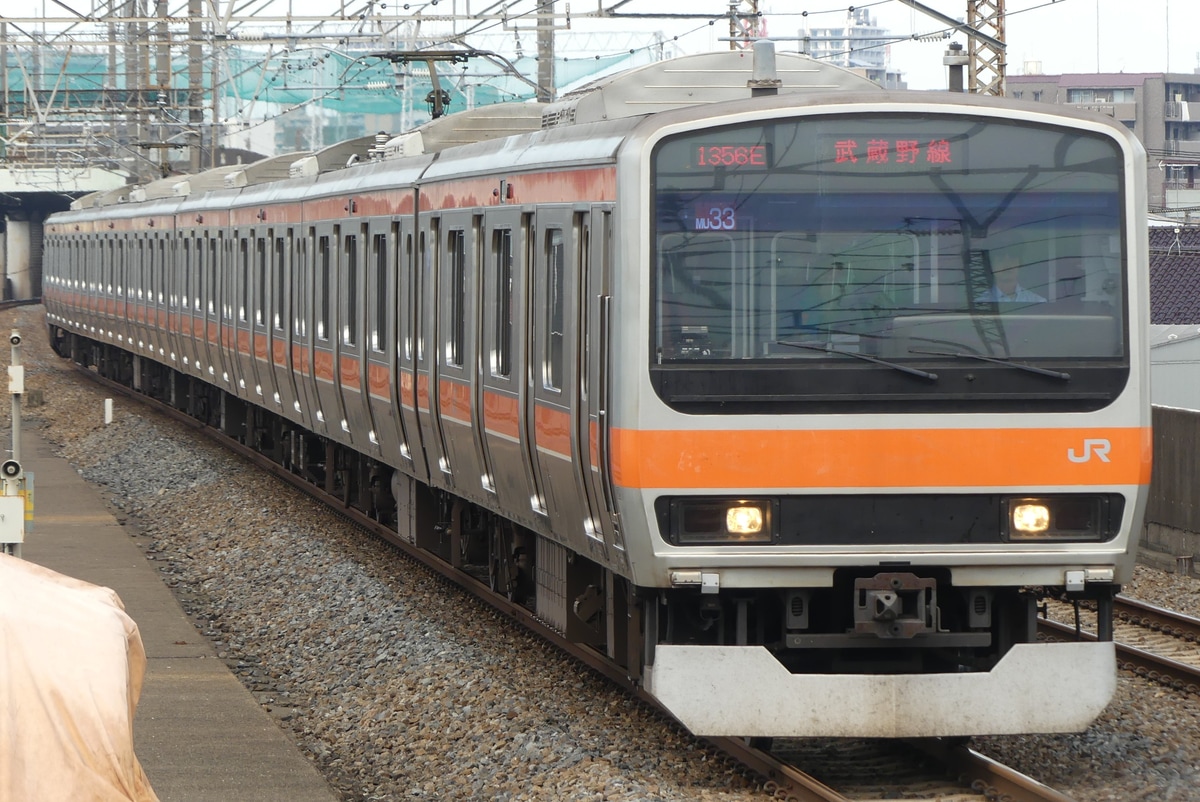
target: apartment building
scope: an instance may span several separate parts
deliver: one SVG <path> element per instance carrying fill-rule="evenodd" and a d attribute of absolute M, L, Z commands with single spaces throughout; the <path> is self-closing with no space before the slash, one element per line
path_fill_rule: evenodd
<path fill-rule="evenodd" d="M 1147 174 L 1150 212 L 1160 212 L 1187 219 L 1200 219 L 1200 74 L 1174 73 L 1100 73 L 1051 75 L 1030 74 L 1007 77 L 1007 95 L 1013 98 L 1091 109 L 1119 120 L 1134 132 L 1147 150 Z"/>

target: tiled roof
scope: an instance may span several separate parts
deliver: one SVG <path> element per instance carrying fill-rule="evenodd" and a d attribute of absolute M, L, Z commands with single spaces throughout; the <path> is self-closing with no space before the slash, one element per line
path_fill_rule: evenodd
<path fill-rule="evenodd" d="M 1200 227 L 1179 227 L 1165 226 L 1151 228 L 1149 232 L 1150 258 L 1151 324 L 1200 324 Z"/>

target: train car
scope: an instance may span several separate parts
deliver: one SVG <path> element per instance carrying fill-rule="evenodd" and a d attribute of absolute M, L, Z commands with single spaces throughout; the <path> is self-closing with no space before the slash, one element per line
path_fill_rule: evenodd
<path fill-rule="evenodd" d="M 222 428 L 391 526 L 399 538 L 479 577 L 571 639 L 605 653 L 696 734 L 744 736 L 940 736 L 1081 730 L 1104 709 L 1116 687 L 1111 598 L 1132 575 L 1150 471 L 1144 152 L 1131 133 L 1109 119 L 1057 107 L 941 93 L 890 93 L 830 65 L 765 49 L 757 68 L 747 52 L 697 55 L 630 71 L 553 105 L 453 114 L 346 158 L 345 151 L 296 158 L 291 177 L 197 191 L 205 180 L 117 204 L 81 203 L 47 221 L 45 300 L 50 338 L 59 352 Z M 1098 641 L 1039 642 L 1038 606 L 1052 596 L 1095 605 Z"/>

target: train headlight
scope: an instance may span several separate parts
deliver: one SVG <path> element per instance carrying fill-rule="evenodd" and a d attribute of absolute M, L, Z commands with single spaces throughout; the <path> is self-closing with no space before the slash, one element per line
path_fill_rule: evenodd
<path fill-rule="evenodd" d="M 1038 535 L 1045 532 L 1049 528 L 1050 522 L 1050 511 L 1045 505 L 1024 503 L 1015 505 L 1012 509 L 1012 527 L 1015 532 L 1030 535 Z"/>
<path fill-rule="evenodd" d="M 730 507 L 726 514 L 726 529 L 731 534 L 739 536 L 753 536 L 761 533 L 764 526 L 764 516 L 762 507 L 750 505 Z"/>
<path fill-rule="evenodd" d="M 671 499 L 666 529 L 671 541 L 679 545 L 722 545 L 767 544 L 774 542 L 775 536 L 773 529 L 775 502 L 768 500 L 725 499 L 689 499 Z"/>
<path fill-rule="evenodd" d="M 1101 496 L 1069 496 L 1063 495 L 1038 498 L 1008 498 L 1002 500 L 1002 521 L 1004 538 L 1009 541 L 1023 541 L 1094 542 L 1109 539 L 1115 534 L 1120 521 L 1113 520 L 1108 499 Z"/>

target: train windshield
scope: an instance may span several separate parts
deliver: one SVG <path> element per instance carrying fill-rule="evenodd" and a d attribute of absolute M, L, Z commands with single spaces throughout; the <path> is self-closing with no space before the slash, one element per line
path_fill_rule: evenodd
<path fill-rule="evenodd" d="M 855 362 L 858 372 L 884 364 L 933 366 L 971 362 L 975 372 L 1008 360 L 1041 363 L 1062 360 L 1125 364 L 1125 250 L 1122 232 L 1123 156 L 1115 140 L 1091 132 L 980 117 L 890 114 L 818 117 L 708 130 L 661 141 L 653 154 L 654 245 L 652 363 L 658 366 L 768 362 L 776 369 L 798 362 Z"/>

